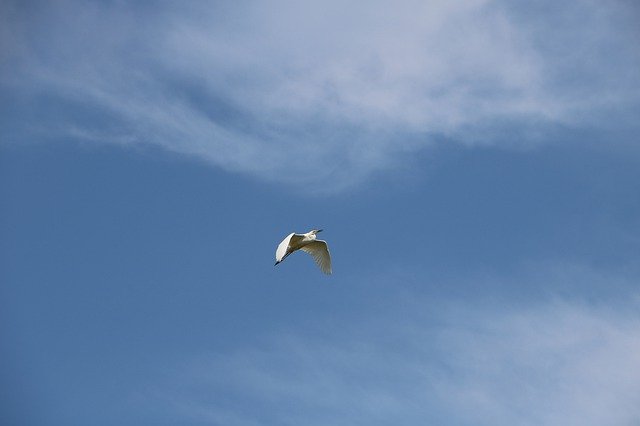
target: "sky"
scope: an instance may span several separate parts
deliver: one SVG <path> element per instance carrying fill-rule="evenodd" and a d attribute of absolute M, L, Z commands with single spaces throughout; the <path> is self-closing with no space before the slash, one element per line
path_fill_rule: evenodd
<path fill-rule="evenodd" d="M 452 425 L 632 425 L 640 423 L 640 32 L 640 8 L 635 1 L 407 1 L 302 2 L 286 1 L 7 1 L 0 5 L 0 423 L 8 425 Z M 320 228 L 332 254 L 333 275 L 322 275 L 309 255 L 298 252 L 274 268 L 275 247 L 287 234 Z"/>

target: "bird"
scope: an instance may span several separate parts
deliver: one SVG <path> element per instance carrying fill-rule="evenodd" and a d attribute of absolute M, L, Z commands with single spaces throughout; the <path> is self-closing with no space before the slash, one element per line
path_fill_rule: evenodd
<path fill-rule="evenodd" d="M 317 239 L 317 234 L 323 229 L 314 229 L 304 234 L 292 233 L 287 236 L 277 247 L 275 256 L 276 260 L 275 266 L 280 263 L 294 251 L 301 250 L 309 254 L 314 258 L 315 262 L 324 274 L 332 274 L 330 253 L 326 241 Z"/>

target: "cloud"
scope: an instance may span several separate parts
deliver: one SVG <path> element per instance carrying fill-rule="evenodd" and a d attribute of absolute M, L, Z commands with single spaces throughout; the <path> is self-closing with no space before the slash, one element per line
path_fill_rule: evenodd
<path fill-rule="evenodd" d="M 301 335 L 279 335 L 259 347 L 218 356 L 196 363 L 191 372 L 191 392 L 180 396 L 179 410 L 186 416 L 216 424 L 239 425 L 257 424 L 266 419 L 265 424 L 388 424 L 393 421 L 404 424 L 545 425 L 580 425 L 629 424 L 640 417 L 637 400 L 640 391 L 637 354 L 640 349 L 640 318 L 635 314 L 618 314 L 575 303 L 554 303 L 516 312 L 501 310 L 494 312 L 462 306 L 447 306 L 448 313 L 441 312 L 425 321 L 405 324 L 361 324 L 344 335 L 320 338 Z"/>
<path fill-rule="evenodd" d="M 226 425 L 276 424 L 282 425 L 435 424 L 470 425 L 574 425 L 631 424 L 639 418 L 640 373 L 637 356 L 640 350 L 640 318 L 637 307 L 639 299 L 628 298 L 628 303 L 589 303 L 577 296 L 570 299 L 547 298 L 534 301 L 499 303 L 483 300 L 406 294 L 373 315 L 366 314 L 366 306 L 353 318 L 321 318 L 315 326 L 292 326 L 251 341 L 247 346 L 213 354 L 201 354 L 175 373 L 156 395 L 184 419 Z M 583 279 L 583 275 L 571 276 L 550 271 L 546 280 Z M 621 280 L 610 275 L 605 279 L 614 283 Z"/>
<path fill-rule="evenodd" d="M 134 5 L 124 2 L 87 2 L 66 1 L 5 6 L 3 54 L 4 89 L 49 105 L 52 122 L 24 125 L 30 132 L 57 132 L 87 139 L 123 143 L 152 144 L 179 153 L 191 155 L 228 170 L 295 185 L 321 184 L 330 191 L 354 185 L 373 173 L 400 166 L 411 154 L 445 138 L 468 144 L 522 144 L 539 140 L 549 126 L 606 123 L 603 113 L 622 110 L 638 102 L 639 50 L 633 47 L 637 35 L 630 18 L 636 11 L 622 3 L 579 1 L 566 5 L 549 4 L 549 9 L 523 10 L 504 2 L 483 0 L 421 2 L 408 0 L 390 7 L 383 2 L 301 4 L 287 0 L 233 3 L 193 2 L 187 7 L 167 3 Z"/>

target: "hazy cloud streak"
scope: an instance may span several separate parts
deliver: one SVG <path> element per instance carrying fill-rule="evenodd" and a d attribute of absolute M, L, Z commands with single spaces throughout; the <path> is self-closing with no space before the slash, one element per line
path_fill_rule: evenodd
<path fill-rule="evenodd" d="M 4 90 L 39 101 L 45 99 L 57 111 L 55 123 L 40 123 L 43 132 L 56 132 L 110 142 L 155 144 L 176 152 L 194 155 L 223 168 L 291 184 L 323 183 L 329 191 L 355 184 L 373 172 L 395 167 L 402 158 L 433 143 L 434 137 L 445 137 L 469 144 L 521 144 L 536 141 L 548 125 L 592 125 L 602 113 L 617 111 L 638 102 L 638 51 L 632 45 L 638 32 L 632 29 L 624 4 L 580 1 L 568 5 L 524 12 L 497 1 L 429 2 L 407 1 L 390 7 L 382 2 L 304 4 L 284 0 L 230 5 L 204 2 L 177 7 L 165 2 L 149 7 L 116 2 L 89 3 L 69 0 L 32 7 L 5 5 L 3 59 Z M 513 127 L 516 141 L 500 136 Z M 28 122 L 22 130 L 33 132 L 39 126 Z"/>
<path fill-rule="evenodd" d="M 640 378 L 637 355 L 640 351 L 640 317 L 630 311 L 622 313 L 578 303 L 554 302 L 515 311 L 488 307 L 474 308 L 467 304 L 430 305 L 421 312 L 414 312 L 414 321 L 398 322 L 388 317 L 351 326 L 343 334 L 330 336 L 281 334 L 254 348 L 199 360 L 190 367 L 182 394 L 173 394 L 170 398 L 184 415 L 217 424 L 246 425 L 264 422 L 268 424 L 388 424 L 395 421 L 404 424 L 434 423 L 488 425 L 580 425 L 629 424 L 639 418 Z"/>

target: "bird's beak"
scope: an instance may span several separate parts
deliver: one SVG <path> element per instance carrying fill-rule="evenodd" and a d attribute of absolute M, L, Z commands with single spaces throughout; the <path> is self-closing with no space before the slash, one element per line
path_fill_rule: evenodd
<path fill-rule="evenodd" d="M 321 232 L 324 230 L 320 229 L 318 230 L 317 231 L 317 232 Z"/>

